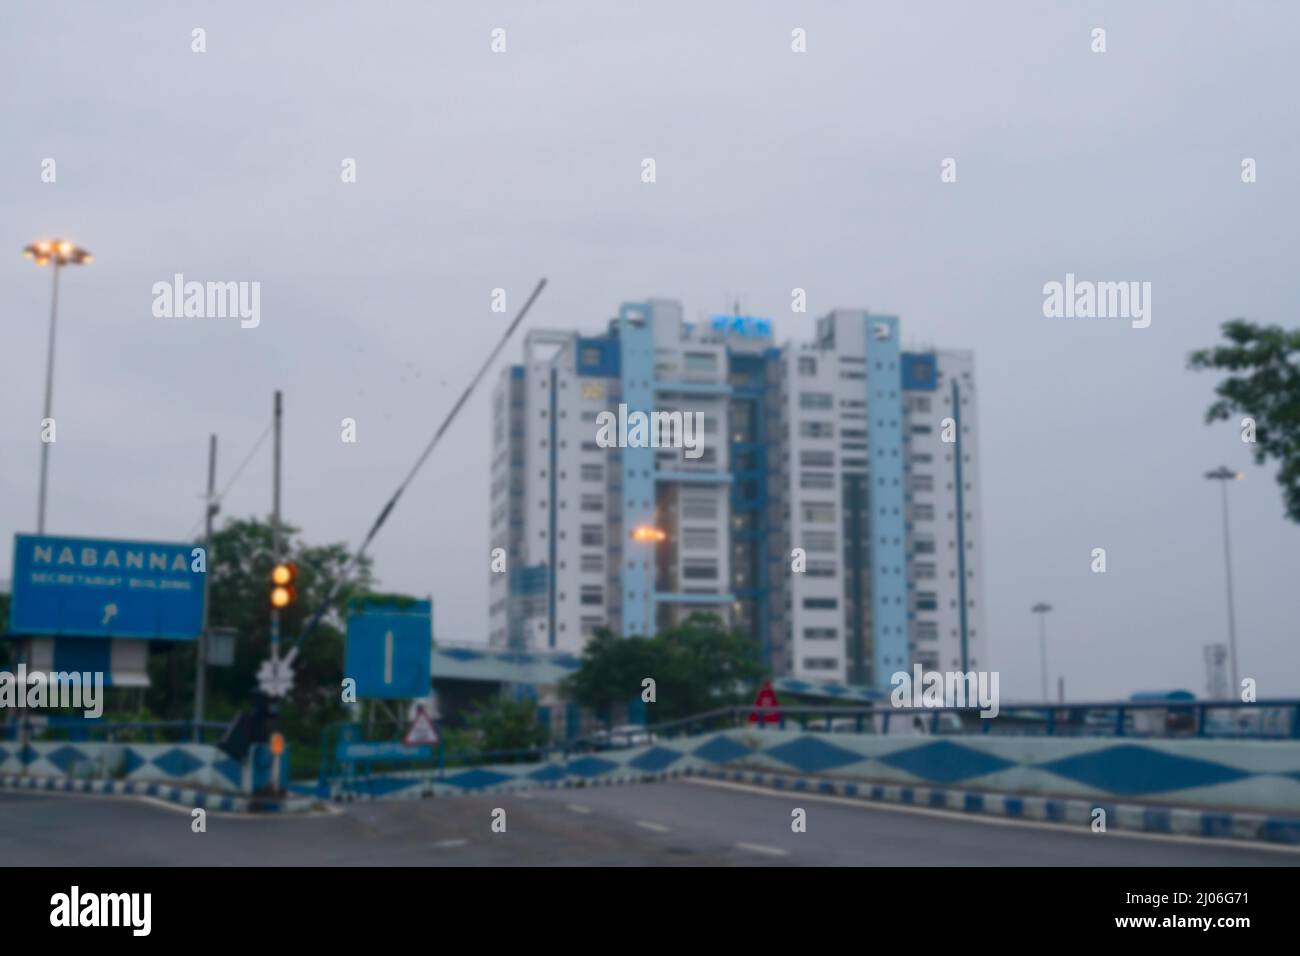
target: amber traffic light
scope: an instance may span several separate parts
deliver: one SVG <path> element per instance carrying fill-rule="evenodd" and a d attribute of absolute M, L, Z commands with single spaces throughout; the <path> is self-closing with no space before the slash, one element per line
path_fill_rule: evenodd
<path fill-rule="evenodd" d="M 278 609 L 283 609 L 292 603 L 296 598 L 296 590 L 293 583 L 296 579 L 297 571 L 296 566 L 292 563 L 287 562 L 277 564 L 272 568 L 270 598 L 272 606 Z"/>

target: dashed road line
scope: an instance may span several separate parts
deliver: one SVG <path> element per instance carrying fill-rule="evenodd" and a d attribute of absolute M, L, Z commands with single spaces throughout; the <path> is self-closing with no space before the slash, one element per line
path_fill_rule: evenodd
<path fill-rule="evenodd" d="M 736 844 L 737 848 L 751 852 L 770 856 L 783 857 L 789 856 L 789 851 L 782 849 L 754 843 L 741 842 Z"/>

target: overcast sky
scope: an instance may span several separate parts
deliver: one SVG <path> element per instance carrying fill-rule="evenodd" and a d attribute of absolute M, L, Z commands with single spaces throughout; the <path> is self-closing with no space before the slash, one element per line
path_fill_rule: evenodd
<path fill-rule="evenodd" d="M 1051 601 L 1049 664 L 1076 700 L 1179 687 L 1203 692 L 1202 644 L 1227 639 L 1219 491 L 1202 473 L 1223 463 L 1248 474 L 1230 488 L 1241 667 L 1265 696 L 1300 695 L 1300 527 L 1286 523 L 1273 467 L 1256 468 L 1233 426 L 1202 424 L 1216 376 L 1185 370 L 1187 352 L 1216 342 L 1221 321 L 1236 316 L 1295 327 L 1298 308 L 1297 8 L 1292 4 L 792 3 L 7 3 L 0 26 L 0 535 L 34 530 L 50 277 L 18 254 L 33 238 L 66 235 L 97 255 L 62 281 L 48 532 L 172 540 L 191 534 L 201 517 L 208 433 L 219 434 L 222 485 L 268 424 L 274 388 L 285 390 L 284 515 L 312 540 L 356 543 L 509 320 L 489 309 L 492 288 L 507 288 L 512 312 L 541 275 L 551 282 L 525 327 L 601 329 L 623 300 L 679 298 L 689 319 L 740 302 L 747 313 L 773 317 L 779 340 L 808 339 L 815 317 L 836 306 L 899 314 L 905 343 L 975 350 L 982 430 L 985 628 L 1005 699 L 1038 695 L 1038 643 L 1030 604 Z M 382 587 L 434 596 L 441 640 L 486 641 L 490 388 L 476 396 L 380 536 L 374 554 Z M 261 322 L 153 318 L 151 285 L 180 273 L 191 279 L 261 281 Z M 1065 277 L 1152 282 L 1152 322 L 1044 318 L 1042 285 Z M 228 517 L 270 510 L 270 455 L 264 448 L 225 500 Z M 791 315 L 791 288 L 807 289 L 809 314 Z M 341 418 L 358 420 L 358 444 L 340 442 Z M 1091 548 L 1107 548 L 1108 573 L 1090 572 Z M 1258 183 L 1241 183 L 1242 158 L 1258 160 Z M 957 159 L 957 183 L 939 182 L 943 158 Z M 640 182 L 642 158 L 656 159 L 658 182 Z M 339 181 L 344 158 L 357 160 L 357 183 Z M 490 52 L 493 28 L 506 29 L 507 53 Z M 807 30 L 807 53 L 791 53 L 793 28 Z M 9 544 L 0 547 L 0 581 L 12 573 Z M 206 53 L 191 52 L 193 28 L 206 29 Z M 1106 53 L 1091 52 L 1093 28 L 1106 29 Z M 44 158 L 56 160 L 57 183 L 41 182 Z M 518 361 L 522 336 L 502 359 Z"/>

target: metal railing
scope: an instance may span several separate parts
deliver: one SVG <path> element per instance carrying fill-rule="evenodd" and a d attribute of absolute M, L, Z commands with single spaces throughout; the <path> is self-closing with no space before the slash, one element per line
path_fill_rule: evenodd
<path fill-rule="evenodd" d="M 188 720 L 156 721 L 141 722 L 90 720 L 78 717 L 43 716 L 29 721 L 13 720 L 0 724 L 0 740 L 17 741 L 24 739 L 32 743 L 47 742 L 164 743 L 216 743 L 227 728 L 227 724 L 208 721 L 196 723 Z"/>

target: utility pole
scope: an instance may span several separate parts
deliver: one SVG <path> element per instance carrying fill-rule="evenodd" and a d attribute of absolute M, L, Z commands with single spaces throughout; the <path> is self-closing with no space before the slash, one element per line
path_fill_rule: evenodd
<path fill-rule="evenodd" d="M 272 565 L 278 564 L 282 556 L 282 546 L 280 520 L 281 510 L 281 443 L 282 421 L 282 392 L 277 390 L 274 395 L 273 440 L 273 500 L 272 523 Z M 279 608 L 273 606 L 271 610 L 271 623 L 270 630 L 272 659 L 279 659 L 280 617 Z"/>
<path fill-rule="evenodd" d="M 1031 612 L 1039 616 L 1040 629 L 1041 692 L 1044 703 L 1049 703 L 1046 652 L 1046 631 L 1045 626 L 1046 614 L 1052 610 L 1052 606 L 1044 602 L 1040 602 L 1031 607 Z"/>
<path fill-rule="evenodd" d="M 202 743 L 202 737 L 200 725 L 204 717 L 206 686 L 207 647 L 210 616 L 211 577 L 214 566 L 214 556 L 212 543 L 214 519 L 219 510 L 215 495 L 217 435 L 211 434 L 209 446 L 208 481 L 205 503 L 205 528 L 204 541 L 205 563 L 203 626 L 197 644 L 193 739 L 195 743 Z"/>
<path fill-rule="evenodd" d="M 1240 693 L 1240 685 L 1238 667 L 1234 601 L 1230 545 L 1227 482 L 1241 480 L 1245 475 L 1221 465 L 1220 468 L 1205 474 L 1206 479 L 1218 481 L 1221 489 L 1227 605 L 1228 617 L 1230 666 L 1232 677 L 1232 692 L 1234 696 Z"/>

